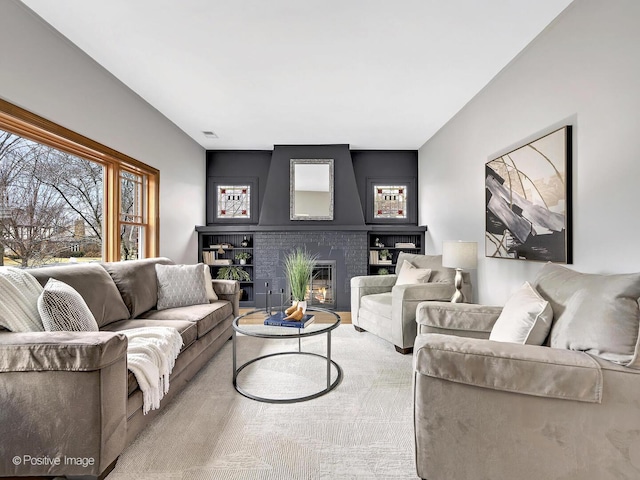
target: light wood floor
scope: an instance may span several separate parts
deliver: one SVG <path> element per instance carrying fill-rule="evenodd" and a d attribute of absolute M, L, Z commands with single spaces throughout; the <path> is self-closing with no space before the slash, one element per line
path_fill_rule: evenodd
<path fill-rule="evenodd" d="M 337 311 L 336 313 L 340 316 L 342 325 L 343 324 L 351 324 L 351 312 Z M 240 308 L 240 314 L 242 314 L 253 310 L 253 308 Z M 322 317 L 318 317 L 318 323 L 323 323 Z M 256 323 L 260 323 L 257 321 L 256 319 Z"/>

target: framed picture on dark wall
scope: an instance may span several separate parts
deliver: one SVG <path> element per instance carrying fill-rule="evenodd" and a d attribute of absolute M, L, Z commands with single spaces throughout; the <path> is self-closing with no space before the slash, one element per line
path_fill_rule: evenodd
<path fill-rule="evenodd" d="M 566 263 L 572 263 L 571 200 L 571 163 L 572 159 L 571 136 L 571 126 L 565 126 L 521 146 L 486 163 L 485 170 L 486 213 L 485 252 L 487 257 Z"/>
<path fill-rule="evenodd" d="M 416 207 L 417 191 L 415 187 L 415 179 L 411 177 L 389 177 L 377 178 L 367 177 L 366 203 L 367 207 L 365 217 L 367 223 L 376 224 L 417 224 L 417 211 Z"/>
<path fill-rule="evenodd" d="M 257 177 L 209 177 L 207 183 L 207 224 L 222 223 L 239 224 L 256 223 L 258 218 L 258 182 Z"/>

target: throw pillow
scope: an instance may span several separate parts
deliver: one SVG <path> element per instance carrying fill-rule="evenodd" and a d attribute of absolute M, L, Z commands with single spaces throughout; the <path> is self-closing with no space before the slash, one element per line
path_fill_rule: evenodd
<path fill-rule="evenodd" d="M 39 282 L 31 275 L 24 270 L 12 267 L 0 267 L 0 327 L 15 332 L 43 331 L 44 330 L 37 306 L 38 299 L 43 289 Z"/>
<path fill-rule="evenodd" d="M 640 296 L 640 273 L 630 274 L 605 275 L 580 273 L 559 265 L 548 263 L 541 270 L 534 284 L 541 296 L 550 302 L 554 315 L 554 323 L 551 330 L 550 347 L 583 351 L 610 361 L 634 368 L 640 369 L 639 347 L 640 311 L 638 303 Z"/>
<path fill-rule="evenodd" d="M 209 303 L 205 286 L 203 270 L 203 264 L 189 265 L 171 265 L 155 264 L 158 289 L 158 295 L 157 310 Z"/>
<path fill-rule="evenodd" d="M 407 260 L 404 260 L 397 278 L 395 285 L 427 283 L 431 275 L 432 269 L 417 268 Z"/>
<path fill-rule="evenodd" d="M 209 302 L 216 301 L 218 300 L 218 297 L 212 286 L 212 278 L 209 265 L 205 264 L 203 264 L 205 288 Z"/>
<path fill-rule="evenodd" d="M 542 346 L 550 330 L 553 316 L 553 312 L 549 302 L 543 299 L 529 283 L 525 282 L 508 300 L 492 329 L 489 340 Z"/>
<path fill-rule="evenodd" d="M 74 288 L 67 284 L 58 280 L 52 278 L 47 281 L 41 294 L 38 299 L 38 310 L 40 314 L 45 331 L 99 331 L 97 322 L 83 298 Z"/>

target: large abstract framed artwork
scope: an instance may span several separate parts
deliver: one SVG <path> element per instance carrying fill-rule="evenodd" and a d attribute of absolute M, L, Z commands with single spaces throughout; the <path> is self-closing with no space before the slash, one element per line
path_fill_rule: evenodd
<path fill-rule="evenodd" d="M 571 126 L 565 126 L 488 162 L 485 169 L 486 211 L 485 251 L 487 257 L 566 263 L 572 263 L 571 238 Z"/>

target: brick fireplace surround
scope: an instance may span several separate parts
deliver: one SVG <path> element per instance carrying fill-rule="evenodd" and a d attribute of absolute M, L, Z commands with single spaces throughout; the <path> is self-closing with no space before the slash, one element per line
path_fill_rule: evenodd
<path fill-rule="evenodd" d="M 277 292 L 288 287 L 282 266 L 284 255 L 298 247 L 305 248 L 308 252 L 318 255 L 318 259 L 335 261 L 336 269 L 336 309 L 340 311 L 348 311 L 350 307 L 350 277 L 367 274 L 367 231 L 284 231 L 254 232 L 254 252 L 256 260 L 255 281 L 256 293 L 265 293 L 265 282 L 269 282 L 269 287 L 272 291 Z M 264 306 L 264 295 L 258 294 L 256 298 L 256 306 Z"/>

